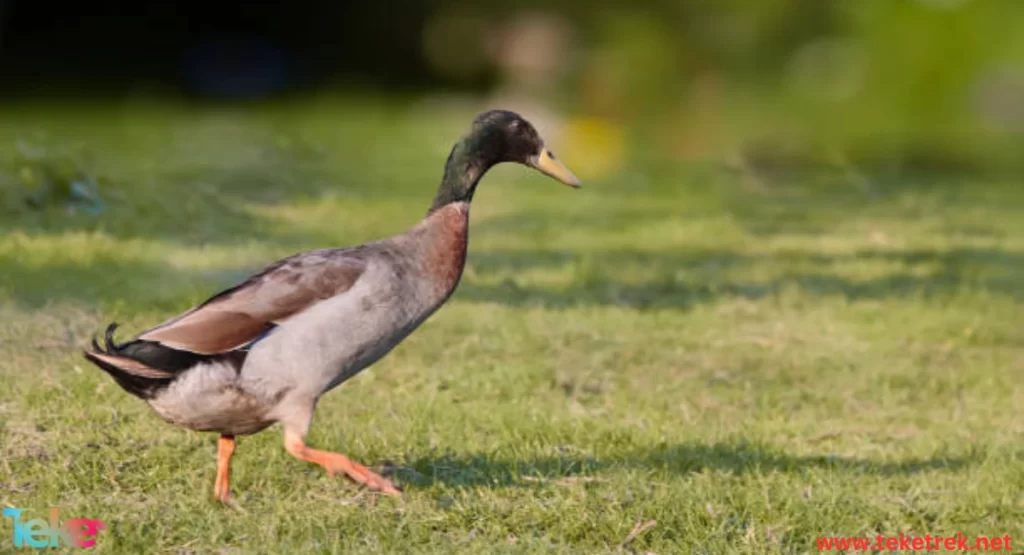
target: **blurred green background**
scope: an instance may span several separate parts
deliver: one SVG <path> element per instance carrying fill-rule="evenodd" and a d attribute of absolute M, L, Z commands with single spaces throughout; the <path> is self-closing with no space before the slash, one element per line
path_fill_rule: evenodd
<path fill-rule="evenodd" d="M 617 178 L 659 162 L 711 162 L 744 172 L 759 182 L 782 171 L 837 171 L 863 186 L 872 186 L 871 178 L 911 172 L 1018 172 L 1024 125 L 1024 4 L 1007 0 L 796 0 L 660 1 L 629 5 L 612 2 L 486 2 L 298 3 L 283 7 L 208 6 L 187 2 L 173 7 L 113 1 L 50 14 L 42 5 L 8 0 L 0 4 L 0 89 L 9 105 L 56 97 L 66 101 L 131 103 L 133 99 L 178 98 L 193 104 L 271 102 L 320 95 L 375 97 L 403 104 L 427 102 L 435 106 L 503 106 L 527 112 L 577 165 L 584 178 Z M 32 149 L 63 148 L 20 129 L 25 148 L 4 152 L 0 166 L 8 209 L 23 202 L 23 192 L 50 178 L 65 195 L 88 196 L 54 168 L 25 170 L 22 163 Z M 42 202 L 36 191 L 28 204 Z"/>

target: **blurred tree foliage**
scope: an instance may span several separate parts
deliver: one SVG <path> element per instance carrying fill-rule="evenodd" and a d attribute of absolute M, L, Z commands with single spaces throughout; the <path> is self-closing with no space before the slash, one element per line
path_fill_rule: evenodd
<path fill-rule="evenodd" d="M 164 90 L 152 83 L 168 80 L 190 94 L 202 97 L 264 96 L 324 86 L 347 90 L 364 85 L 402 94 L 457 90 L 539 100 L 571 120 L 569 128 L 598 137 L 574 141 L 582 151 L 603 143 L 609 152 L 624 148 L 623 159 L 735 159 L 744 162 L 894 168 L 1021 170 L 1020 144 L 1024 131 L 1024 3 L 1017 0 L 709 0 L 563 0 L 503 2 L 496 0 L 398 0 L 356 3 L 305 0 L 289 4 L 209 3 L 142 4 L 120 0 L 53 11 L 38 3 L 8 0 L 0 36 L 0 84 L 17 87 L 51 71 L 63 77 L 80 76 L 80 85 L 50 87 L 82 96 L 91 87 L 112 87 L 122 78 L 128 92 Z"/>
<path fill-rule="evenodd" d="M 573 49 L 551 54 L 563 58 L 559 101 L 566 110 L 604 118 L 632 130 L 630 145 L 675 157 L 694 158 L 737 148 L 751 156 L 795 157 L 794 162 L 834 163 L 938 169 L 1019 169 L 1019 143 L 1024 131 L 1024 3 L 1007 0 L 743 0 L 699 1 L 659 0 L 641 4 L 568 2 L 533 8 L 568 21 L 575 33 Z M 432 17 L 442 17 L 446 10 L 474 13 L 496 25 L 524 7 L 495 10 L 484 4 L 441 9 Z"/>

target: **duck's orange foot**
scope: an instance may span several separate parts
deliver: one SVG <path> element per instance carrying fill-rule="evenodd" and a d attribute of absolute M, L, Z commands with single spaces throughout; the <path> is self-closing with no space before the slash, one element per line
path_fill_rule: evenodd
<path fill-rule="evenodd" d="M 364 466 L 351 460 L 342 454 L 318 450 L 306 446 L 300 435 L 285 432 L 285 446 L 288 452 L 299 459 L 317 464 L 324 468 L 332 477 L 338 474 L 343 474 L 354 482 L 391 496 L 401 497 L 402 491 L 389 480 L 375 473 Z"/>
<path fill-rule="evenodd" d="M 332 477 L 339 473 L 345 474 L 349 479 L 370 489 L 392 496 L 401 497 L 403 492 L 387 478 L 383 477 L 364 466 L 349 459 L 343 455 L 331 453 L 333 459 L 325 467 L 328 473 Z"/>
<path fill-rule="evenodd" d="M 214 490 L 214 498 L 219 501 L 225 504 L 231 504 L 230 490 L 227 486 L 223 486 L 219 483 L 216 483 Z"/>

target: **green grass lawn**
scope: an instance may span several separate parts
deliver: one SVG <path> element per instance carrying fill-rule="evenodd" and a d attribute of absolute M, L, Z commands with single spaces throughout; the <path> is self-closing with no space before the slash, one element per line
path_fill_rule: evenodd
<path fill-rule="evenodd" d="M 286 454 L 278 428 L 239 440 L 232 482 L 241 513 L 212 501 L 216 436 L 171 428 L 80 357 L 80 348 L 111 319 L 133 333 L 163 320 L 281 256 L 305 249 L 354 244 L 404 231 L 425 213 L 448 150 L 474 113 L 313 98 L 303 105 L 202 110 L 157 103 L 61 107 L 21 105 L 0 109 L 0 151 L 40 150 L 31 161 L 9 158 L 0 174 L 18 175 L 22 165 L 73 164 L 97 179 L 108 210 L 97 216 L 62 208 L 2 214 L 0 229 L 0 505 L 104 520 L 96 553 L 538 552 L 815 553 L 819 535 L 1008 535 L 1024 545 L 1024 191 L 1015 180 L 945 176 L 869 176 L 866 182 L 839 175 L 742 176 L 717 167 L 638 162 L 619 175 L 590 180 L 577 192 L 519 167 L 498 167 L 482 183 L 473 208 L 469 261 L 461 286 L 449 303 L 387 358 L 322 399 L 308 442 L 391 473 L 406 489 L 405 499 L 378 498 Z M 0 520 L 0 552 L 11 549 L 11 520 Z"/>

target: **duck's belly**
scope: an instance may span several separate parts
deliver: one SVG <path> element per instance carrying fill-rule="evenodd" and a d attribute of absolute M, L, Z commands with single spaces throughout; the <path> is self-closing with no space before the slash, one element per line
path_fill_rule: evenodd
<path fill-rule="evenodd" d="M 238 387 L 235 367 L 219 362 L 201 364 L 188 370 L 150 401 L 149 405 L 162 419 L 174 425 L 197 431 L 208 431 L 234 435 L 250 434 L 263 430 L 274 422 L 269 413 L 274 404 L 259 396 L 255 396 Z"/>

